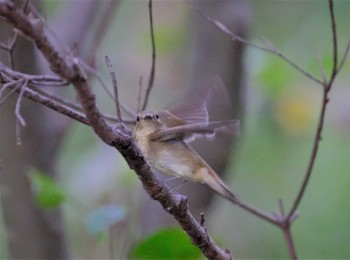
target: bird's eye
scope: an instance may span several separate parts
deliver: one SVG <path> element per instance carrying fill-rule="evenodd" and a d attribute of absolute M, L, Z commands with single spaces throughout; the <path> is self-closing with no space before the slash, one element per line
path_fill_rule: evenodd
<path fill-rule="evenodd" d="M 136 119 L 137 121 L 138 123 L 140 121 L 140 117 L 138 115 Z"/>
<path fill-rule="evenodd" d="M 155 117 L 157 118 L 155 119 L 159 119 L 159 115 L 157 113 Z"/>

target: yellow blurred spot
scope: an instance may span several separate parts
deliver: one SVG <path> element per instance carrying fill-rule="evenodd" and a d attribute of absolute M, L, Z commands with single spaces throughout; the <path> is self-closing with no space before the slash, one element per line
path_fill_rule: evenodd
<path fill-rule="evenodd" d="M 304 132 L 311 118 L 311 105 L 305 97 L 297 96 L 292 97 L 284 98 L 278 101 L 276 114 L 275 115 L 278 122 L 285 130 L 291 134 L 298 135 Z"/>

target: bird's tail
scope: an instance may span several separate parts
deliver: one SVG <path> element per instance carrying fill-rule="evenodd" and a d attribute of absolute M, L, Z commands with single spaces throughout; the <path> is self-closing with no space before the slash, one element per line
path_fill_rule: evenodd
<path fill-rule="evenodd" d="M 209 167 L 209 173 L 205 179 L 205 184 L 215 191 L 217 193 L 230 201 L 235 204 L 238 202 L 238 197 L 230 190 L 216 173 Z"/>

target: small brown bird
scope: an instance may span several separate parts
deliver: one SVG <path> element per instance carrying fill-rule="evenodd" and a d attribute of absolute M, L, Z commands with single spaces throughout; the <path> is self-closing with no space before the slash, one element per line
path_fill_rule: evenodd
<path fill-rule="evenodd" d="M 224 183 L 216 173 L 187 143 L 192 139 L 199 136 L 212 137 L 218 131 L 225 131 L 229 130 L 232 133 L 237 133 L 239 126 L 239 121 L 235 120 L 219 121 L 209 122 L 205 102 L 196 103 L 192 101 L 192 104 L 175 109 L 162 111 L 158 113 L 144 111 L 139 113 L 133 135 L 143 154 L 148 163 L 157 170 L 165 174 L 172 176 L 181 177 L 188 180 L 205 184 L 222 196 L 235 203 L 237 201 L 236 197 Z"/>

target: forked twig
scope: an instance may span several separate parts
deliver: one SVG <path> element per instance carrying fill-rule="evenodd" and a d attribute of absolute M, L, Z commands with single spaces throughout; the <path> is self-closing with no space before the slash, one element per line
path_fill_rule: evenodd
<path fill-rule="evenodd" d="M 21 125 L 21 126 L 25 127 L 26 125 L 26 123 L 24 119 L 20 113 L 20 109 L 22 101 L 22 98 L 25 91 L 27 87 L 29 81 L 25 80 L 21 88 L 21 90 L 18 97 L 16 104 L 15 110 L 15 114 L 18 121 Z"/>
<path fill-rule="evenodd" d="M 317 154 L 322 133 L 324 123 L 326 108 L 329 100 L 328 98 L 328 94 L 332 86 L 337 74 L 343 65 L 350 49 L 350 41 L 348 44 L 340 64 L 338 66 L 338 50 L 337 41 L 336 24 L 333 5 L 333 0 L 328 0 L 331 19 L 332 38 L 333 46 L 333 66 L 331 74 L 328 80 L 325 75 L 320 57 L 318 56 L 323 82 L 307 72 L 293 62 L 266 40 L 263 40 L 269 47 L 264 47 L 248 41 L 232 32 L 224 25 L 220 22 L 206 15 L 197 7 L 193 5 L 187 0 L 188 3 L 203 17 L 210 23 L 226 34 L 230 36 L 232 40 L 241 42 L 261 50 L 266 51 L 278 56 L 292 66 L 297 70 L 315 82 L 323 86 L 323 99 L 317 128 L 309 161 L 303 181 L 291 208 L 286 216 L 284 212 L 283 205 L 280 203 L 280 215 L 276 220 L 284 235 L 288 249 L 289 254 L 292 259 L 297 259 L 297 256 L 295 247 L 291 232 L 291 225 L 296 217 L 296 211 L 301 201 L 309 181 Z M 252 213 L 261 218 L 262 217 L 252 212 Z"/>
<path fill-rule="evenodd" d="M 312 150 L 306 172 L 301 186 L 292 206 L 287 217 L 289 220 L 293 216 L 299 205 L 304 194 L 310 178 L 318 151 L 320 141 L 322 136 L 322 132 L 325 118 L 326 108 L 329 101 L 328 95 L 338 71 L 338 53 L 337 42 L 336 25 L 333 6 L 333 1 L 329 0 L 329 7 L 331 19 L 331 25 L 333 40 L 333 66 L 331 75 L 329 79 L 323 84 L 324 88 L 323 94 L 322 105 L 318 122 L 316 133 L 314 139 Z"/>
<path fill-rule="evenodd" d="M 11 1 L 2 0 L 0 3 L 0 15 L 5 17 L 28 38 L 32 40 L 48 62 L 52 71 L 69 81 L 73 85 L 89 123 L 99 138 L 107 144 L 116 148 L 123 156 L 127 162 L 130 168 L 134 169 L 143 184 L 145 189 L 150 196 L 158 201 L 168 213 L 172 214 L 192 240 L 207 258 L 214 259 L 232 259 L 230 253 L 220 248 L 200 225 L 191 214 L 188 208 L 186 197 L 177 194 L 173 194 L 162 184 L 157 179 L 144 159 L 141 152 L 133 140 L 131 131 L 121 122 L 113 128 L 106 122 L 96 105 L 96 99 L 81 69 L 77 64 L 68 62 L 55 48 L 42 30 L 41 32 L 35 31 L 27 16 L 13 5 Z"/>
<path fill-rule="evenodd" d="M 0 105 L 6 100 L 20 87 L 20 83 L 24 82 L 23 81 L 21 78 L 20 80 L 9 82 L 4 84 L 2 88 L 0 90 Z M 3 98 L 3 94 L 5 90 L 12 87 L 13 85 L 17 85 L 15 87 L 10 90 Z"/>
<path fill-rule="evenodd" d="M 321 56 L 320 52 L 318 48 L 316 48 L 317 55 L 317 59 L 319 64 L 320 70 L 320 72 L 322 76 L 324 84 L 327 82 L 327 79 L 323 65 Z"/>
<path fill-rule="evenodd" d="M 263 51 L 271 53 L 279 57 L 285 61 L 285 62 L 293 67 L 307 77 L 312 80 L 321 85 L 323 84 L 323 82 L 309 73 L 303 69 L 298 65 L 291 60 L 275 47 L 271 43 L 267 44 L 271 47 L 264 47 L 249 41 L 241 37 L 230 30 L 222 23 L 219 21 L 208 16 L 201 10 L 196 6 L 191 3 L 191 1 L 187 0 L 186 0 L 191 7 L 206 20 L 211 24 L 217 28 L 222 32 L 231 37 L 233 41 L 238 41 L 247 45 Z"/>

